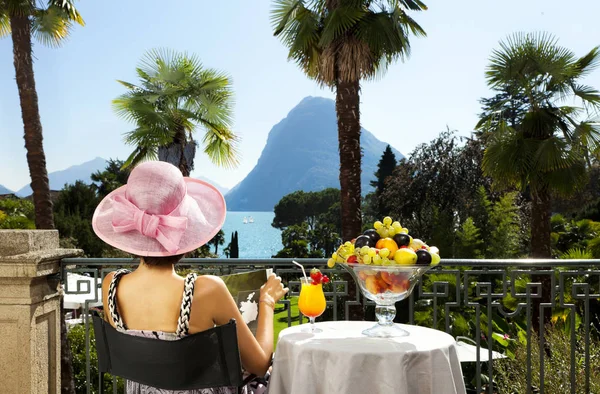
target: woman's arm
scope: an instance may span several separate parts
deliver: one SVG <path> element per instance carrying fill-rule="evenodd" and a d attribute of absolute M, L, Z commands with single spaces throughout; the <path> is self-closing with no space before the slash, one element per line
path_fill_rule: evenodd
<path fill-rule="evenodd" d="M 272 275 L 262 289 L 259 304 L 258 326 L 255 338 L 244 321 L 234 300 L 221 278 L 211 277 L 212 292 L 214 296 L 212 306 L 212 314 L 215 324 L 220 325 L 227 324 L 233 317 L 236 321 L 238 341 L 242 363 L 246 371 L 262 377 L 269 368 L 273 350 L 273 325 L 274 305 L 287 291 L 281 284 L 281 279 Z"/>

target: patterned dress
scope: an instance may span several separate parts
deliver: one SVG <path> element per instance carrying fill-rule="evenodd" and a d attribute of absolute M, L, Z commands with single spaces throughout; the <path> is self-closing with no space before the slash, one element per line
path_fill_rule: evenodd
<path fill-rule="evenodd" d="M 117 286 L 121 278 L 130 271 L 122 269 L 115 272 L 109 287 L 108 298 L 108 308 L 112 318 L 118 331 L 134 336 L 146 337 L 169 341 L 174 341 L 189 335 L 189 322 L 195 282 L 198 274 L 192 273 L 186 275 L 183 296 L 177 327 L 176 333 L 155 331 L 137 330 L 129 330 L 125 324 L 118 311 L 116 293 Z M 222 387 L 205 389 L 187 390 L 170 390 L 160 389 L 148 386 L 136 382 L 126 381 L 126 394 L 236 394 L 238 390 L 234 387 Z M 243 393 L 248 394 L 261 394 L 266 391 L 266 387 L 255 383 L 251 383 L 244 388 Z M 247 375 L 248 374 L 244 374 L 244 379 Z"/>

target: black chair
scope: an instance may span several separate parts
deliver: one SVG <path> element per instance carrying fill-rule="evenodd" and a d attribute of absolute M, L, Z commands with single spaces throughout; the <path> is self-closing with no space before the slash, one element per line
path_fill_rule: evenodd
<path fill-rule="evenodd" d="M 237 339 L 236 323 L 233 319 L 227 324 L 185 337 L 176 341 L 167 341 L 150 338 L 133 336 L 118 331 L 102 318 L 97 311 L 92 311 L 97 353 L 100 373 L 107 373 L 153 387 L 172 390 L 187 390 L 226 386 L 238 388 L 238 393 L 242 392 L 243 386 L 257 378 L 253 374 L 244 380 Z"/>

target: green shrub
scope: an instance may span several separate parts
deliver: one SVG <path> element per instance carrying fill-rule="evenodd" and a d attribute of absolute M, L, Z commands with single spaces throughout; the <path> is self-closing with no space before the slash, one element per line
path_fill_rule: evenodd
<path fill-rule="evenodd" d="M 86 358 L 85 335 L 85 326 L 81 324 L 73 327 L 68 333 L 68 339 L 71 347 L 73 370 L 75 382 L 75 388 L 77 393 L 87 393 L 86 382 Z M 94 394 L 99 392 L 98 368 L 97 367 L 98 364 L 93 326 L 91 323 L 89 332 L 90 340 L 90 392 Z M 113 377 L 109 374 L 104 374 L 103 380 L 104 382 L 104 393 L 113 392 Z M 117 389 L 119 393 L 124 392 L 124 380 L 117 377 Z"/>
<path fill-rule="evenodd" d="M 545 332 L 545 338 L 549 355 L 544 356 L 544 393 L 553 394 L 561 394 L 571 392 L 570 379 L 570 373 L 571 363 L 570 359 L 571 351 L 570 334 L 565 333 L 564 329 L 554 325 L 549 325 Z M 517 341 L 514 351 L 514 359 L 509 358 L 495 361 L 493 365 L 498 392 L 502 394 L 519 394 L 528 392 L 527 387 L 527 346 L 525 339 Z M 575 367 L 576 393 L 600 393 L 600 343 L 594 335 L 590 335 L 590 384 L 589 391 L 585 391 L 585 371 L 584 342 L 579 330 L 577 337 L 575 355 Z M 540 369 L 540 352 L 538 338 L 536 334 L 532 331 L 531 360 L 532 374 L 531 378 L 532 392 L 538 392 L 540 385 L 539 373 Z"/>

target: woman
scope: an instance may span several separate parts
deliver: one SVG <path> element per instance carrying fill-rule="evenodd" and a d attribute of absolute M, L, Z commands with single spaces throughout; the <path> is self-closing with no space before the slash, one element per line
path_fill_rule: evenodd
<path fill-rule="evenodd" d="M 139 267 L 133 272 L 121 270 L 108 274 L 102 284 L 106 320 L 117 329 L 131 335 L 152 337 L 163 340 L 174 340 L 227 323 L 232 318 L 236 319 L 241 360 L 246 371 L 263 377 L 270 365 L 273 348 L 273 316 L 275 303 L 287 293 L 279 278 L 272 274 L 260 291 L 258 325 L 255 338 L 245 323 L 234 300 L 221 279 L 214 276 L 189 274 L 185 279 L 176 274 L 174 266 L 185 254 L 198 248 L 212 239 L 222 226 L 226 212 L 223 196 L 212 186 L 202 181 L 183 177 L 177 167 L 164 162 L 146 162 L 133 169 L 126 185 L 114 191 L 101 201 L 95 212 L 92 222 L 95 233 L 105 242 L 123 251 L 142 257 Z M 165 392 L 133 382 L 128 382 L 127 393 L 148 393 Z M 185 391 L 185 393 L 227 393 L 231 388 L 215 388 L 208 390 Z"/>

